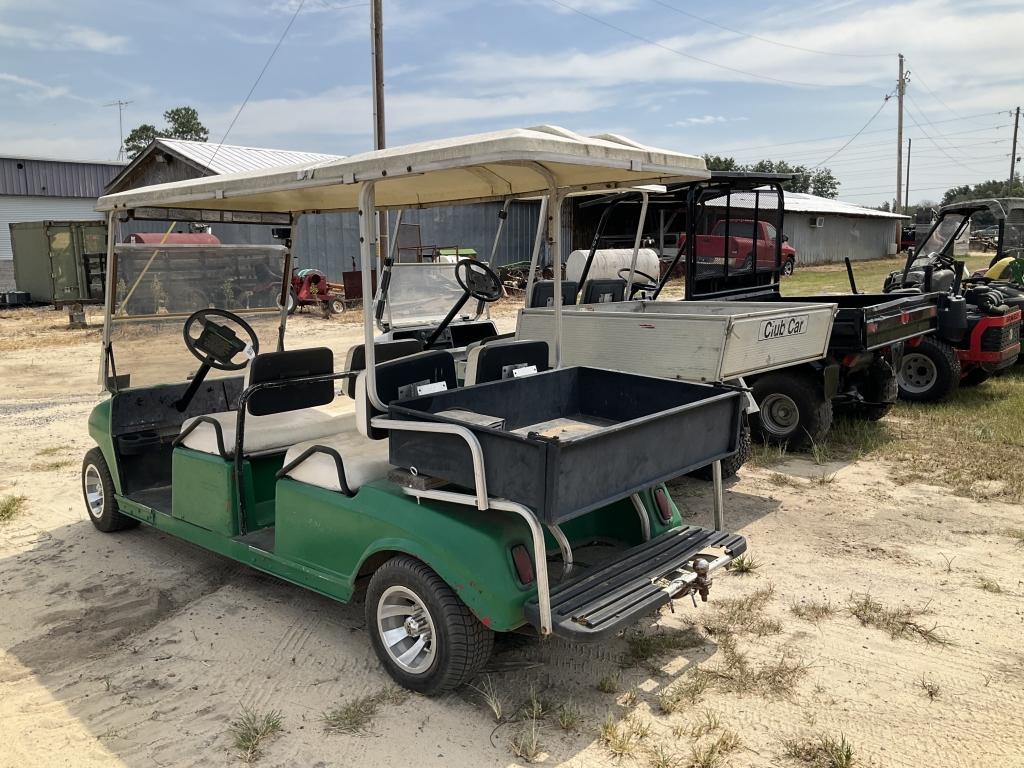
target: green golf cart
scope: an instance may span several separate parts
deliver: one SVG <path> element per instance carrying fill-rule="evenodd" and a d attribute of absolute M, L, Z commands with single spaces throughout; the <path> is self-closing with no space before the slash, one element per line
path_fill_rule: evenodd
<path fill-rule="evenodd" d="M 746 549 L 744 538 L 722 531 L 722 484 L 715 483 L 715 531 L 684 525 L 664 483 L 671 478 L 716 463 L 737 449 L 742 395 L 733 389 L 582 367 L 550 366 L 546 343 L 480 338 L 460 347 L 457 334 L 445 333 L 470 299 L 487 304 L 501 296 L 501 284 L 489 266 L 470 260 L 420 276 L 454 303 L 430 333 L 375 338 L 373 303 L 365 301 L 362 343 L 344 351 L 343 367 L 330 346 L 295 346 L 286 336 L 290 240 L 278 246 L 115 245 L 117 224 L 127 218 L 294 227 L 301 214 L 316 211 L 355 211 L 359 214 L 362 284 L 370 287 L 377 243 L 376 210 L 462 204 L 541 192 L 554 201 L 542 225 L 557 259 L 561 200 L 571 191 L 707 176 L 700 158 L 648 148 L 616 137 L 588 138 L 549 126 L 432 142 L 359 155 L 328 163 L 170 183 L 102 197 L 97 207 L 108 214 L 110 236 L 101 379 L 110 396 L 95 407 L 88 422 L 96 446 L 84 458 L 82 482 L 88 514 L 96 528 L 109 533 L 141 522 L 343 603 L 365 593 L 366 621 L 375 651 L 394 680 L 429 695 L 453 688 L 480 670 L 490 656 L 494 633 L 522 630 L 578 641 L 599 641 L 678 596 L 707 596 L 712 574 Z M 472 356 L 472 386 L 456 371 Z"/>

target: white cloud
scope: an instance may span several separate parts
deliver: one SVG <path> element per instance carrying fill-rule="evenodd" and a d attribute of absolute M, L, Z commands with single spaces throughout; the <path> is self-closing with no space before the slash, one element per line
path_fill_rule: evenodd
<path fill-rule="evenodd" d="M 126 51 L 129 42 L 128 38 L 118 35 L 113 35 L 91 27 L 80 25 L 61 24 L 50 28 L 18 26 L 0 23 L 0 46 L 29 48 L 36 50 L 76 50 L 100 53 L 120 53 Z"/>
<path fill-rule="evenodd" d="M 746 117 L 728 117 L 720 115 L 704 115 L 702 116 L 691 116 L 675 122 L 670 125 L 673 127 L 683 127 L 700 126 L 731 122 L 740 122 L 750 119 Z"/>
<path fill-rule="evenodd" d="M 637 0 L 559 0 L 560 5 L 542 0 L 542 4 L 548 5 L 553 10 L 560 13 L 571 13 L 574 9 L 597 15 L 602 15 L 621 12 L 634 9 L 637 5 Z"/>
<path fill-rule="evenodd" d="M 69 89 L 65 86 L 49 86 L 35 80 L 4 72 L 0 72 L 0 86 L 4 83 L 19 87 L 19 95 L 37 98 L 57 98 L 68 95 Z"/>

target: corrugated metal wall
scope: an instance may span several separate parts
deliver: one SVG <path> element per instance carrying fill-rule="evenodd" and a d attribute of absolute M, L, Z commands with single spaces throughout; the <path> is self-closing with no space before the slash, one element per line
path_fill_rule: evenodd
<path fill-rule="evenodd" d="M 358 269 L 358 216 L 351 213 L 303 215 L 294 236 L 294 256 L 298 266 L 318 268 L 333 277 L 344 271 Z M 498 219 L 499 203 L 485 203 L 451 208 L 434 208 L 405 211 L 402 223 L 420 225 L 420 242 L 424 245 L 453 246 L 475 249 L 480 258 L 489 258 Z M 515 203 L 510 208 L 495 261 L 500 265 L 529 259 L 535 234 L 539 203 Z M 214 225 L 213 231 L 224 243 L 273 243 L 269 227 L 238 225 Z M 121 225 L 119 240 L 134 232 L 166 230 L 168 223 L 133 221 Z M 394 228 L 395 214 L 391 214 L 390 227 Z"/>
<path fill-rule="evenodd" d="M 811 227 L 812 214 L 790 213 L 786 215 L 783 231 L 789 238 L 789 242 L 797 251 L 797 266 L 836 263 L 842 263 L 846 256 L 853 261 L 881 258 L 887 255 L 895 242 L 900 221 L 891 219 L 878 219 L 824 215 L 824 227 Z"/>
<path fill-rule="evenodd" d="M 120 164 L 86 163 L 0 157 L 0 195 L 73 198 L 96 198 L 102 195 L 105 187 L 124 167 Z"/>
<path fill-rule="evenodd" d="M 84 198 L 64 198 L 17 196 L 0 196 L 0 260 L 9 260 L 13 258 L 10 237 L 9 223 L 48 220 L 92 220 L 103 219 L 102 215 L 94 210 L 95 200 Z"/>

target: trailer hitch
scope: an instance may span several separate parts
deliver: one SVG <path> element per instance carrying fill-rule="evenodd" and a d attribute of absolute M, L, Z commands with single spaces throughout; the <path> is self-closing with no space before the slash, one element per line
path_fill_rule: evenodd
<path fill-rule="evenodd" d="M 696 594 L 699 594 L 702 602 L 707 602 L 709 594 L 710 587 L 713 580 L 709 575 L 709 562 L 701 556 L 694 560 L 692 568 L 698 576 L 691 586 L 690 594 L 695 608 L 696 606 Z"/>

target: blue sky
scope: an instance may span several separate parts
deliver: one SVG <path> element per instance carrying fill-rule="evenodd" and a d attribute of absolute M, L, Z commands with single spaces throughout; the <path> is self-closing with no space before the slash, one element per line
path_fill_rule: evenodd
<path fill-rule="evenodd" d="M 385 0 L 385 68 L 389 145 L 505 127 L 555 123 L 583 133 L 618 132 L 640 141 L 685 152 L 731 154 L 744 161 L 770 157 L 814 166 L 827 158 L 861 128 L 895 86 L 898 50 L 905 54 L 911 71 L 905 135 L 912 138 L 911 201 L 939 198 L 947 186 L 1005 176 L 1008 172 L 1012 108 L 1024 101 L 1024 4 L 1020 0 L 879 2 L 694 2 L 687 0 Z M 102 105 L 117 98 L 132 100 L 125 112 L 126 129 L 145 121 L 160 125 L 163 109 L 192 104 L 219 141 L 300 0 L 179 0 L 173 4 L 130 0 L 0 0 L 0 154 L 113 159 L 118 149 L 117 110 Z M 306 0 L 285 41 L 226 141 L 231 143 L 346 154 L 371 148 L 368 5 L 347 0 Z M 841 180 L 840 197 L 874 206 L 894 195 L 896 108 L 893 99 L 856 141 L 827 163 Z"/>

